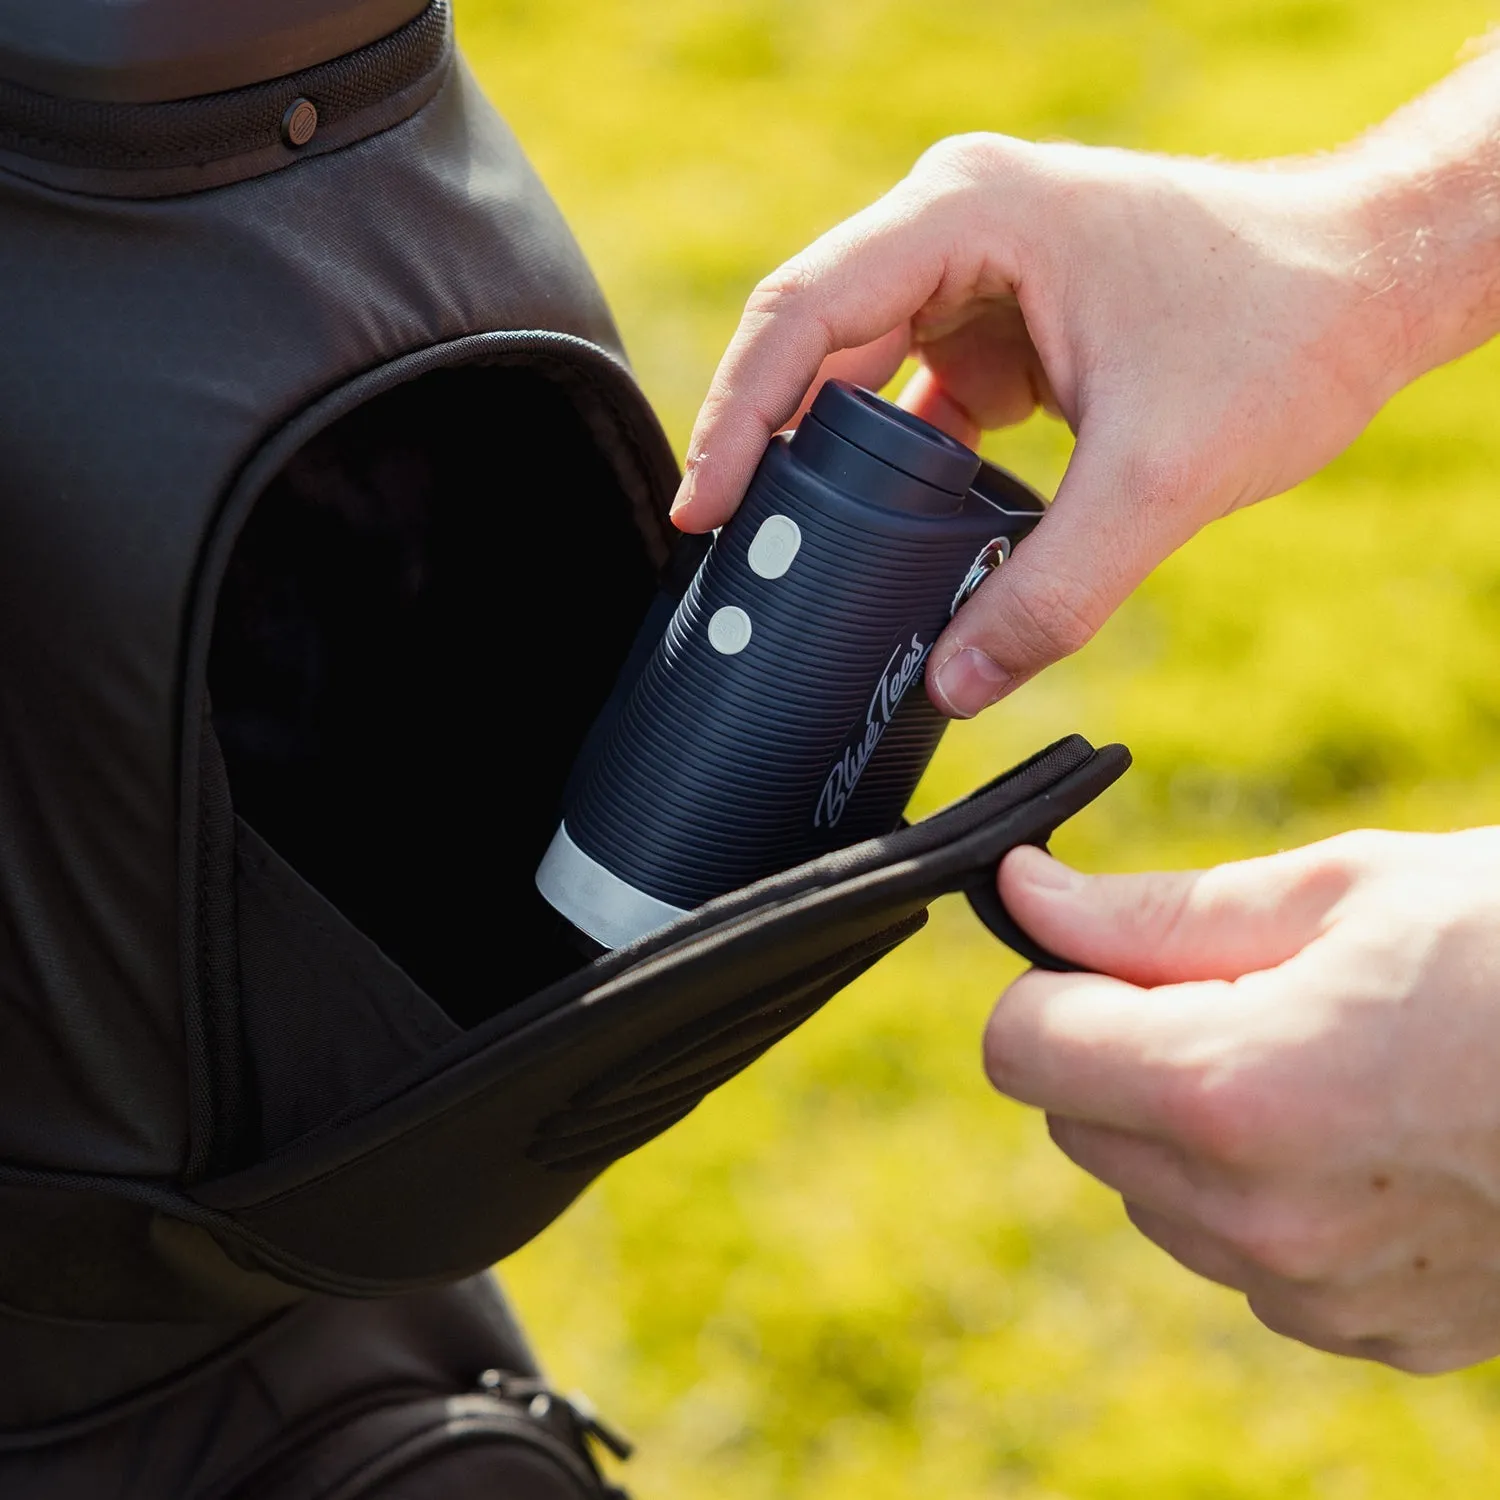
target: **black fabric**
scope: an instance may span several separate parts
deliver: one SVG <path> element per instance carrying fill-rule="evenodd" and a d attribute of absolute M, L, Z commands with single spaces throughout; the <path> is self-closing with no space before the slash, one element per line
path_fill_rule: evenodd
<path fill-rule="evenodd" d="M 109 103 L 56 97 L 0 78 L 0 156 L 18 172 L 89 191 L 153 196 L 219 185 L 280 167 L 386 129 L 413 113 L 434 94 L 453 60 L 448 0 L 434 0 L 423 13 L 387 37 L 343 57 L 268 81 L 221 93 L 160 103 Z M 298 99 L 308 99 L 317 110 L 317 129 L 310 140 L 297 147 L 283 139 L 283 118 Z"/>
<path fill-rule="evenodd" d="M 538 1233 L 610 1162 L 666 1128 L 920 925 L 935 895 L 978 887 L 1013 843 L 1039 840 L 1123 769 L 1124 753 L 1071 741 L 938 819 L 726 896 L 630 949 L 585 964 L 531 884 L 573 764 L 656 600 L 680 591 L 696 553 L 669 544 L 676 467 L 579 253 L 514 141 L 458 64 L 400 83 L 431 29 L 385 51 L 384 97 L 362 110 L 354 96 L 380 69 L 327 74 L 335 121 L 298 153 L 277 143 L 216 161 L 219 101 L 169 144 L 180 166 L 83 165 L 0 154 L 0 754 L 0 1373 L 0 1451 L 0 1495 L 192 1496 L 209 1481 L 259 1496 L 254 1468 L 321 1432 L 347 1386 L 407 1365 L 412 1309 L 450 1307 L 413 1294 L 470 1275 Z M 488 1464 L 510 1445 L 510 1412 L 463 1408 L 464 1456 L 402 1396 L 404 1431 L 435 1434 L 431 1464 Z M 350 1462 L 330 1493 L 416 1496 L 442 1469 Z M 451 1368 L 413 1380 L 417 1405 L 473 1392 Z M 274 1481 L 294 1487 L 318 1467 L 287 1456 Z M 327 1293 L 391 1298 L 359 1313 Z"/>
<path fill-rule="evenodd" d="M 195 860 L 185 861 L 179 875 L 182 920 L 190 926 L 196 963 L 184 976 L 184 1020 L 190 1053 L 201 1061 L 189 1102 L 189 1135 L 194 1147 L 183 1174 L 192 1181 L 211 1165 L 252 1160 L 260 1138 L 260 1103 L 250 1081 L 242 1016 L 237 887 L 237 821 L 219 743 L 210 723 L 205 719 L 198 738 L 198 796 Z"/>
<path fill-rule="evenodd" d="M 197 923 L 183 921 L 179 868 L 196 863 L 200 695 L 215 600 L 205 598 L 202 631 L 188 629 L 205 554 L 230 492 L 257 452 L 329 390 L 355 390 L 360 374 L 497 329 L 549 329 L 550 364 L 610 369 L 615 410 L 661 474 L 672 473 L 670 454 L 644 403 L 606 353 L 616 336 L 576 248 L 504 127 L 460 74 L 423 111 L 386 135 L 284 172 L 191 198 L 144 203 L 69 197 L 0 175 L 0 532 L 0 1074 L 0 1160 L 22 1166 L 171 1178 L 190 1158 L 188 1098 L 207 1090 L 206 1042 L 178 984 L 198 985 Z"/>
<path fill-rule="evenodd" d="M 257 1102 L 258 1132 L 253 1158 L 272 1153 L 327 1121 L 329 1100 L 361 1100 L 394 1075 L 463 1034 L 411 980 L 242 821 L 236 849 L 240 993 L 251 1093 Z"/>
<path fill-rule="evenodd" d="M 461 1396 L 387 1399 L 378 1406 L 336 1412 L 325 1429 L 304 1434 L 303 1440 L 232 1488 L 214 1493 L 209 1500 L 500 1500 L 587 1500 L 605 1493 L 598 1471 L 578 1446 L 534 1417 L 525 1402 L 511 1402 L 484 1391 Z"/>
<path fill-rule="evenodd" d="M 578 1090 L 564 1106 L 535 1122 L 526 1153 L 528 1161 L 552 1172 L 598 1172 L 687 1115 L 712 1089 L 736 1075 L 926 922 L 925 909 L 877 932 L 798 975 L 795 980 L 772 983 L 625 1056 Z"/>
<path fill-rule="evenodd" d="M 217 1364 L 233 1349 L 305 1299 L 300 1289 L 234 1261 L 205 1229 L 109 1190 L 108 1183 L 6 1182 L 0 1185 L 0 1344 L 6 1356 L 0 1370 L 0 1448 L 68 1437 L 77 1428 L 128 1405 L 168 1395 L 179 1380 Z M 7 1494 L 0 1470 L 0 1494 Z"/>
<path fill-rule="evenodd" d="M 85 1431 L 0 1455 L 0 1492 L 9 1500 L 370 1500 L 496 1500 L 574 1500 L 602 1493 L 584 1436 L 562 1401 L 533 1416 L 531 1395 L 507 1397 L 509 1388 L 544 1388 L 534 1357 L 492 1278 L 486 1275 L 444 1289 L 372 1303 L 316 1298 L 267 1327 L 245 1347 L 156 1402 Z"/>
<path fill-rule="evenodd" d="M 475 365 L 432 372 L 375 397 L 310 440 L 264 491 L 236 541 L 219 593 L 207 679 L 237 812 L 461 1025 L 472 1025 L 579 965 L 531 877 L 554 831 L 570 756 L 528 754 L 522 736 L 575 747 L 618 676 L 630 635 L 595 623 L 640 620 L 658 591 L 657 575 L 613 474 L 567 389 L 530 367 Z M 596 638 L 565 654 L 562 615 L 575 610 Z M 502 929 L 517 924 L 530 934 L 495 963 Z M 522 769 L 516 778 L 499 773 L 509 757 Z M 549 674 L 566 691 L 547 692 Z M 503 853 L 490 831 L 504 830 Z"/>
<path fill-rule="evenodd" d="M 510 365 L 567 394 L 575 464 L 592 475 L 599 516 L 631 538 L 635 569 L 655 587 L 675 466 L 659 427 L 619 359 L 617 335 L 575 244 L 509 133 L 460 67 L 444 70 L 431 101 L 382 134 L 210 192 L 146 201 L 64 192 L 0 165 L 0 572 L 0 1191 L 15 1195 L 12 1244 L 0 1260 L 0 1326 L 0 1444 L 47 1440 L 163 1394 L 230 1351 L 306 1291 L 224 1254 L 178 1185 L 253 1159 L 262 1150 L 261 1091 L 242 1004 L 233 802 L 216 750 L 204 685 L 220 581 L 247 516 L 296 454 L 331 423 L 387 390 L 455 365 Z M 468 415 L 496 444 L 523 452 L 534 430 L 492 407 Z M 459 859 L 476 847 L 473 819 L 451 827 Z M 528 751 L 549 767 L 572 751 L 539 742 Z M 309 1123 L 282 1112 L 273 1128 L 291 1133 Z M 614 623 L 627 643 L 636 620 Z"/>
<path fill-rule="evenodd" d="M 228 90 L 298 71 L 360 49 L 399 29 L 421 12 L 428 0 L 255 0 L 254 5 L 206 6 L 199 0 L 137 0 L 101 11 L 98 0 L 51 0 L 43 7 L 19 2 L 0 6 L 0 75 L 45 93 L 81 99 L 132 102 L 175 100 Z"/>
<path fill-rule="evenodd" d="M 227 1215 L 219 1230 L 279 1275 L 321 1289 L 371 1293 L 457 1276 L 511 1252 L 557 1215 L 607 1163 L 659 1133 L 918 926 L 936 895 L 969 888 L 1018 843 L 1038 843 L 1124 771 L 1129 757 L 1120 746 L 1097 751 L 1073 736 L 948 810 L 918 825 L 826 857 L 726 897 L 506 1010 L 388 1085 L 385 1103 L 371 1099 L 266 1163 L 194 1189 L 194 1202 Z"/>

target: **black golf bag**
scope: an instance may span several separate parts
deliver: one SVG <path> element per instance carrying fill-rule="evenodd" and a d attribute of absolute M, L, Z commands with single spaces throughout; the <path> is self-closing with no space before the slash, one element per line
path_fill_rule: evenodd
<path fill-rule="evenodd" d="M 1123 770 L 1125 754 L 1068 739 L 943 815 L 727 895 L 627 949 L 587 963 L 532 885 L 574 756 L 642 633 L 658 628 L 702 554 L 666 524 L 676 467 L 576 246 L 514 141 L 454 54 L 446 0 L 265 0 L 257 6 L 0 0 L 0 1495 L 253 1497 L 575 1495 L 599 1492 L 582 1412 L 547 1392 L 485 1269 L 543 1229 L 605 1166 L 664 1130 L 919 926 L 934 896 L 962 888 L 1023 952 L 992 891 L 995 862 L 1014 843 L 1040 840 Z"/>

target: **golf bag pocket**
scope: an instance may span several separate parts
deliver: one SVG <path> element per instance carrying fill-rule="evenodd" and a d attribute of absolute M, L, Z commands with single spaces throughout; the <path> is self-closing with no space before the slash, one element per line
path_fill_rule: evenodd
<path fill-rule="evenodd" d="M 626 949 L 605 956 L 500 1012 L 391 1079 L 385 1088 L 289 1146 L 244 1170 L 195 1185 L 192 1201 L 237 1253 L 293 1281 L 323 1289 L 372 1294 L 449 1279 L 504 1256 L 541 1230 L 604 1168 L 684 1117 L 708 1092 L 742 1069 L 923 924 L 929 902 L 944 892 L 969 891 L 984 916 L 998 861 L 1017 843 L 1038 843 L 1120 774 L 1129 758 L 1119 746 L 1097 751 L 1075 736 L 1057 744 L 962 802 L 916 825 L 836 853 L 719 899 Z M 1018 934 L 1015 940 L 1039 961 L 1056 963 Z"/>
<path fill-rule="evenodd" d="M 1038 842 L 1124 770 L 1126 753 L 1066 739 L 944 813 L 728 893 L 629 946 L 591 961 L 531 878 L 557 822 L 570 768 L 680 595 L 696 554 L 671 547 L 664 512 L 676 473 L 633 383 L 607 354 L 578 340 L 496 333 L 433 350 L 364 377 L 307 412 L 248 466 L 207 544 L 189 648 L 190 805 L 195 1023 L 204 1041 L 209 1114 L 200 1169 L 184 1190 L 189 1209 L 238 1260 L 308 1289 L 378 1295 L 445 1281 L 489 1265 L 536 1235 L 605 1167 L 664 1131 L 920 926 L 937 894 L 967 890 L 988 925 L 1035 962 L 1053 962 L 1009 922 L 993 891 L 996 863 L 1015 843 Z"/>

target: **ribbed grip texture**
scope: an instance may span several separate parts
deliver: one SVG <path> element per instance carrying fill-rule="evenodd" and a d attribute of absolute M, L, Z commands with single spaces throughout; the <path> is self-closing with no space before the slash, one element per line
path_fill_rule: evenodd
<path fill-rule="evenodd" d="M 725 528 L 690 588 L 565 818 L 574 842 L 630 885 L 684 909 L 825 852 L 894 829 L 940 738 L 945 722 L 929 705 L 922 680 L 923 658 L 946 623 L 954 594 L 981 547 L 997 533 L 994 515 L 973 507 L 948 518 L 901 516 L 836 495 L 802 469 L 783 443 L 774 443 L 735 519 Z M 801 546 L 786 575 L 769 580 L 752 572 L 746 554 L 761 525 L 774 514 L 789 517 L 801 531 Z M 726 605 L 742 609 L 752 621 L 749 643 L 736 654 L 722 654 L 710 643 L 708 623 Z"/>

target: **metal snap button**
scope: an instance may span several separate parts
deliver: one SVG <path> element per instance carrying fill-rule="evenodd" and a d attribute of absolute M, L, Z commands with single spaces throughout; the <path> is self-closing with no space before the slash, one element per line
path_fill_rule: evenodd
<path fill-rule="evenodd" d="M 284 142 L 292 148 L 304 146 L 314 137 L 318 124 L 318 112 L 314 104 L 306 97 L 298 97 L 288 106 L 282 118 L 281 131 Z"/>

